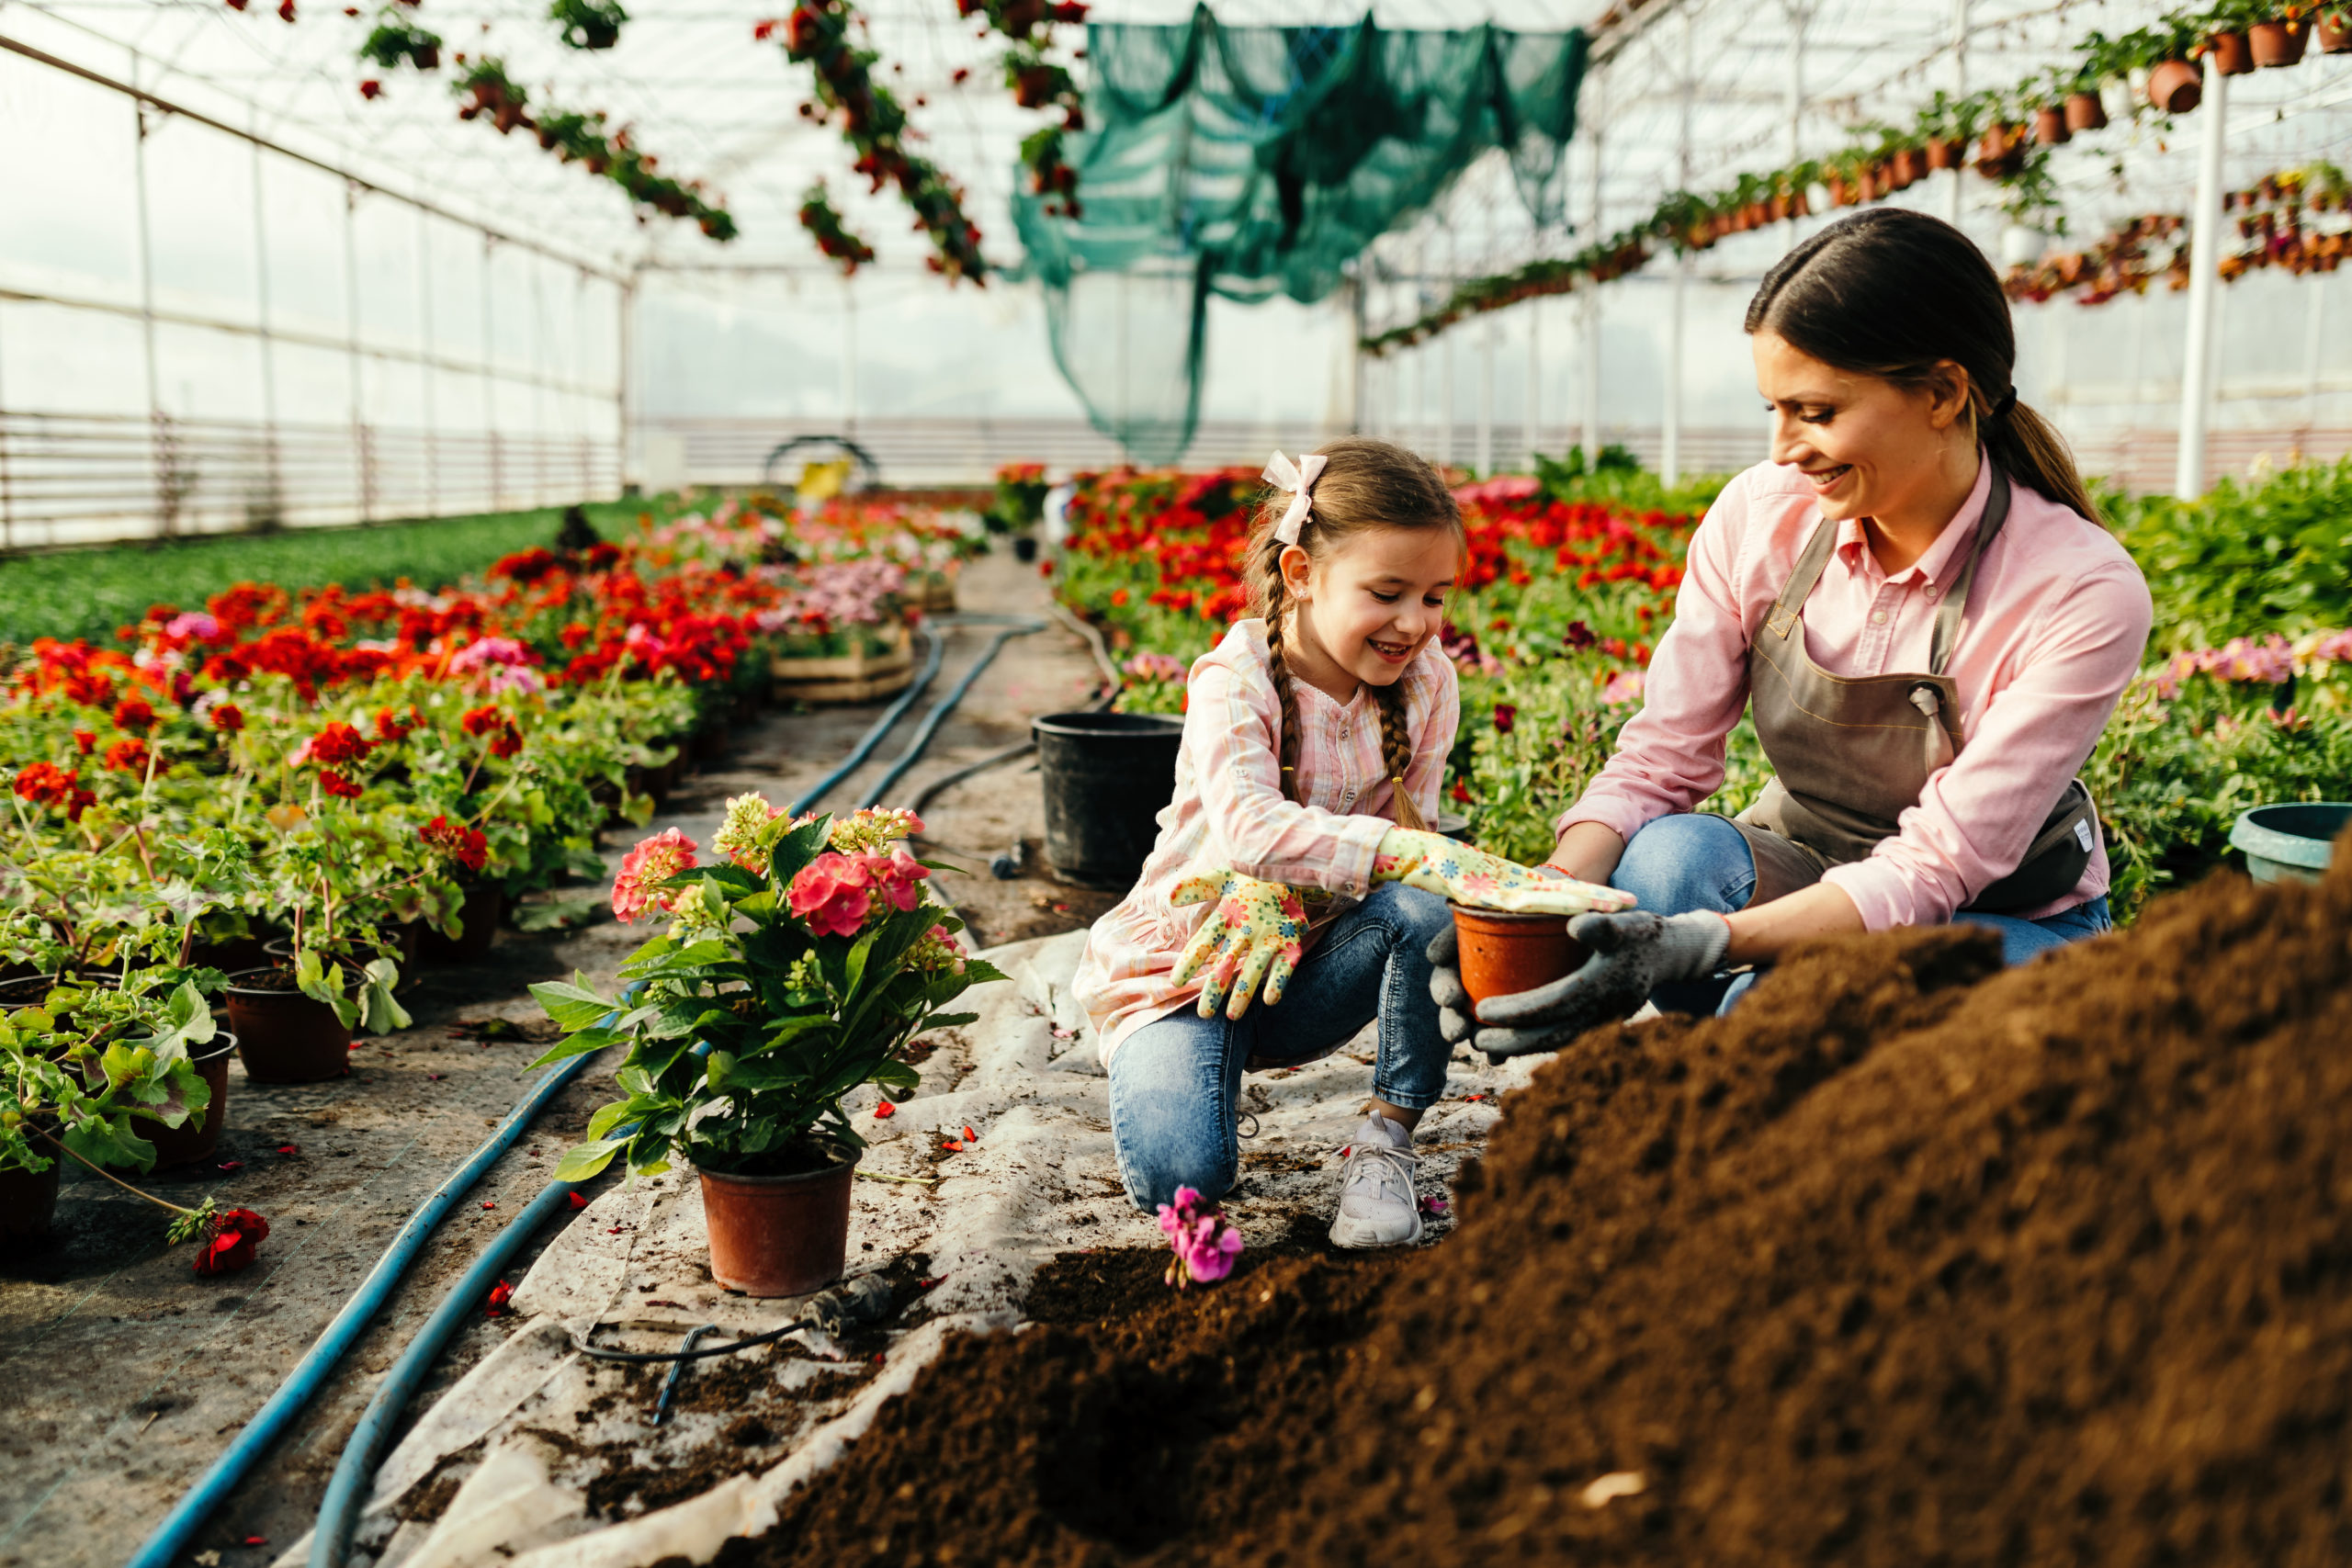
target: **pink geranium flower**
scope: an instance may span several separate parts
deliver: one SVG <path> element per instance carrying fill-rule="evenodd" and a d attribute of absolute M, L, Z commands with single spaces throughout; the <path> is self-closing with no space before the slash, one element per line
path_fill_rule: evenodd
<path fill-rule="evenodd" d="M 1159 1205 L 1159 1225 L 1170 1240 L 1174 1258 L 1166 1274 L 1166 1283 L 1182 1290 L 1189 1282 L 1209 1282 L 1227 1278 L 1245 1243 L 1238 1231 L 1232 1228 L 1218 1206 L 1205 1201 L 1197 1189 L 1178 1187 L 1172 1204 Z"/>
<path fill-rule="evenodd" d="M 666 913 L 672 908 L 674 892 L 649 887 L 696 865 L 696 843 L 680 829 L 673 828 L 639 841 L 625 857 L 615 883 L 612 904 L 617 920 L 628 924 L 650 907 Z"/>

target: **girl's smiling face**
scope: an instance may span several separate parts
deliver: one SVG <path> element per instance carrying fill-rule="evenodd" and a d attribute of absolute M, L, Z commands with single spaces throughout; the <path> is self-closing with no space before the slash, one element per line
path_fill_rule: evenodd
<path fill-rule="evenodd" d="M 1352 534 L 1316 561 L 1297 545 L 1283 550 L 1281 563 L 1288 599 L 1295 606 L 1297 636 L 1284 649 L 1292 673 L 1342 703 L 1351 698 L 1360 684 L 1392 685 L 1443 625 L 1445 596 L 1459 571 L 1463 546 L 1450 527 L 1374 526 Z"/>

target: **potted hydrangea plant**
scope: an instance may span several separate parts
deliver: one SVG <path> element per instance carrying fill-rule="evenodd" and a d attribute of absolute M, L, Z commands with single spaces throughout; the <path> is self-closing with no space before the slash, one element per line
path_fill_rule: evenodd
<path fill-rule="evenodd" d="M 635 952 L 619 971 L 624 995 L 608 998 L 580 981 L 531 987 L 548 1016 L 569 1032 L 541 1064 L 628 1042 L 628 1055 L 615 1076 L 627 1097 L 600 1109 L 558 1168 L 559 1179 L 585 1180 L 623 1155 L 633 1173 L 658 1174 L 682 1159 L 697 1172 L 709 1228 L 712 1274 L 723 1287 L 762 1296 L 802 1294 L 839 1278 L 844 1266 L 851 1185 L 863 1141 L 842 1109 L 842 1098 L 866 1082 L 911 1089 L 919 1077 L 902 1050 L 923 1031 L 970 1021 L 975 1015 L 944 1010 L 973 983 L 1002 977 L 987 963 L 964 957 L 953 938 L 963 922 L 925 896 L 933 864 L 916 860 L 900 841 L 922 827 L 910 812 L 869 808 L 846 818 L 787 818 L 755 793 L 732 799 L 712 844 L 722 862 L 700 864 L 695 842 L 675 828 L 639 842 L 624 860 L 612 899 L 620 920 L 666 914 L 671 928 Z"/>

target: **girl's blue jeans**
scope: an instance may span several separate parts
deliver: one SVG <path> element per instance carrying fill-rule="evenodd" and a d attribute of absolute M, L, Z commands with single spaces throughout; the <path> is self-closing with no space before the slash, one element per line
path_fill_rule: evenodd
<path fill-rule="evenodd" d="M 1332 923 L 1301 964 L 1278 1006 L 1256 999 L 1239 1021 L 1198 1018 L 1192 1002 L 1137 1029 L 1113 1052 L 1109 1070 L 1111 1115 L 1117 1162 L 1128 1195 L 1148 1213 L 1188 1185 L 1213 1201 L 1231 1189 L 1238 1176 L 1238 1100 L 1245 1063 L 1270 1067 L 1300 1064 L 1336 1051 L 1376 1016 L 1380 1027 L 1372 1095 L 1401 1109 L 1424 1110 L 1442 1095 L 1452 1049 L 1441 1036 L 1425 949 L 1452 919 L 1445 900 L 1418 889 L 1387 883 Z"/>
<path fill-rule="evenodd" d="M 1728 914 L 1747 907 L 1757 880 L 1753 857 L 1738 829 L 1720 816 L 1691 813 L 1657 818 L 1635 831 L 1610 880 L 1611 886 L 1635 894 L 1639 908 L 1668 915 L 1704 910 Z M 2113 929 L 2109 902 L 2104 897 L 2039 920 L 1969 911 L 1955 913 L 1954 921 L 1982 925 L 2000 934 L 2005 963 L 2013 966 L 2057 946 Z M 1662 1010 L 1703 1014 L 1727 1012 L 1758 976 L 1751 973 L 1660 987 L 1652 998 Z"/>

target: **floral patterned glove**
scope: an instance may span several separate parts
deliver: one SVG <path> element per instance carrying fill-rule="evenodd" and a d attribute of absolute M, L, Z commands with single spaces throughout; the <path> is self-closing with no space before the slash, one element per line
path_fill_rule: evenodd
<path fill-rule="evenodd" d="M 1275 1006 L 1302 956 L 1308 920 L 1299 895 L 1289 886 L 1261 881 L 1227 869 L 1185 879 L 1170 896 L 1172 906 L 1186 907 L 1216 899 L 1216 907 L 1189 944 L 1172 977 L 1178 986 L 1206 974 L 1197 1010 L 1202 1019 L 1215 1018 L 1222 1002 L 1228 1019 L 1240 1020 L 1262 984 L 1264 1003 Z"/>
<path fill-rule="evenodd" d="M 1401 882 L 1467 906 L 1504 911 L 1574 916 L 1598 911 L 1611 912 L 1630 908 L 1635 900 L 1629 893 L 1565 876 L 1555 870 L 1528 868 L 1432 832 L 1396 828 L 1386 832 L 1376 850 L 1374 882 Z"/>

